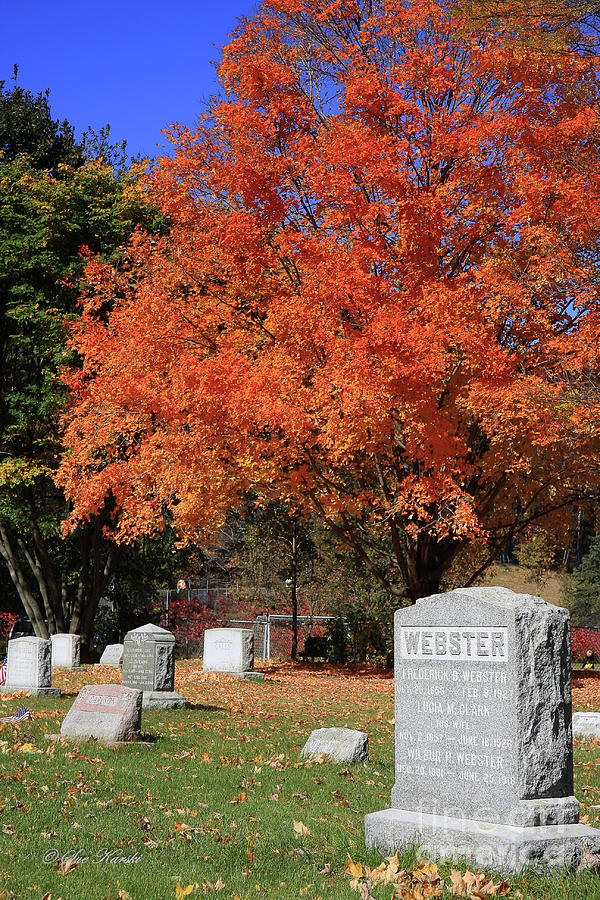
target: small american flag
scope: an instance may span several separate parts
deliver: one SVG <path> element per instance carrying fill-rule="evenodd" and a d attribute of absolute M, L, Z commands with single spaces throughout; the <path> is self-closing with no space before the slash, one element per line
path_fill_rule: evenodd
<path fill-rule="evenodd" d="M 4 660 L 0 668 L 0 685 L 4 685 L 5 683 L 7 671 L 7 655 L 5 655 Z"/>
<path fill-rule="evenodd" d="M 23 721 L 30 720 L 34 719 L 33 718 L 32 714 L 23 704 L 16 712 L 9 716 L 5 717 L 0 717 L 0 723 L 17 723 Z"/>

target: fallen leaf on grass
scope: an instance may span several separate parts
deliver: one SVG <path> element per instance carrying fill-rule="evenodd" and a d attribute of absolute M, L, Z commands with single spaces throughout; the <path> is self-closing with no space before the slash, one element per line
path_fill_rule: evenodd
<path fill-rule="evenodd" d="M 496 884 L 483 873 L 474 873 L 468 870 L 463 875 L 457 870 L 452 870 L 450 875 L 452 884 L 449 893 L 459 896 L 478 898 L 476 900 L 485 900 L 489 897 L 504 896 L 510 892 L 510 885 L 505 881 Z"/>
<path fill-rule="evenodd" d="M 362 865 L 353 861 L 349 855 L 348 858 L 345 869 L 346 873 L 351 875 L 351 878 L 356 879 L 361 879 L 364 875 L 364 871 Z"/>
<path fill-rule="evenodd" d="M 66 875 L 71 871 L 77 868 L 79 864 L 72 860 L 68 860 L 64 863 L 60 860 L 54 865 L 60 875 Z"/>
<path fill-rule="evenodd" d="M 151 850 L 156 848 L 157 846 L 158 848 L 158 842 L 150 839 L 146 837 L 142 837 L 142 841 L 144 844 L 146 848 Z"/>
<path fill-rule="evenodd" d="M 181 900 L 192 892 L 193 888 L 193 883 L 184 888 L 183 888 L 178 880 L 176 887 L 176 896 L 177 900 Z"/>
<path fill-rule="evenodd" d="M 209 881 L 204 881 L 202 886 L 204 892 L 211 891 L 220 892 L 225 886 L 224 881 L 219 877 L 213 884 Z"/>
<path fill-rule="evenodd" d="M 235 796 L 234 797 L 230 802 L 232 804 L 242 803 L 247 801 L 247 798 L 245 792 L 241 792 L 239 795 Z"/>
<path fill-rule="evenodd" d="M 400 883 L 401 878 L 406 875 L 405 871 L 400 869 L 400 858 L 397 852 L 395 855 L 386 858 L 387 863 L 383 862 L 375 869 L 366 868 L 366 878 L 373 884 L 380 884 L 378 883 L 389 884 Z"/>
<path fill-rule="evenodd" d="M 587 869 L 594 871 L 598 871 L 600 868 L 600 856 L 591 852 L 588 847 L 584 847 L 583 852 L 578 865 L 578 870 Z"/>
<path fill-rule="evenodd" d="M 42 753 L 43 751 L 36 748 L 33 743 L 28 742 L 20 744 L 15 748 L 21 752 L 28 753 Z"/>
<path fill-rule="evenodd" d="M 412 871 L 401 869 L 401 861 L 398 853 L 388 857 L 374 869 L 362 866 L 359 862 L 354 862 L 349 855 L 345 871 L 351 877 L 350 888 L 358 891 L 364 900 L 371 900 L 370 888 L 376 885 L 393 885 L 396 890 L 392 897 L 396 900 L 431 900 L 442 897 L 447 886 L 453 895 L 471 898 L 475 900 L 487 900 L 491 897 L 501 897 L 510 892 L 510 885 L 505 881 L 496 884 L 483 873 L 474 873 L 468 870 L 463 874 L 456 869 L 451 872 L 451 884 L 446 885 L 439 873 L 437 865 L 422 860 L 419 866 Z"/>
<path fill-rule="evenodd" d="M 300 836 L 304 837 L 308 835 L 311 835 L 311 831 L 303 822 L 294 820 L 293 824 L 294 832 Z"/>

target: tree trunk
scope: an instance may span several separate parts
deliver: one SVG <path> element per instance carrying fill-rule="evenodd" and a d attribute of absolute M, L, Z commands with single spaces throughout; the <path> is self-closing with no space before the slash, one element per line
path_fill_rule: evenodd
<path fill-rule="evenodd" d="M 88 654 L 90 649 L 93 627 L 100 599 L 111 579 L 116 567 L 120 551 L 116 544 L 109 544 L 107 550 L 105 559 L 102 559 L 101 551 L 102 535 L 100 524 L 94 530 L 92 541 L 92 568 L 91 577 L 88 582 L 89 588 L 83 608 L 83 613 L 80 631 L 82 651 Z M 71 632 L 76 633 L 71 627 Z"/>
<path fill-rule="evenodd" d="M 80 526 L 79 542 L 80 558 L 80 563 L 78 583 L 70 624 L 70 633 L 80 633 L 83 616 L 83 612 L 89 580 L 91 535 L 89 522 L 84 525 Z"/>
<path fill-rule="evenodd" d="M 298 653 L 298 605 L 297 592 L 298 570 L 298 552 L 297 529 L 297 523 L 295 519 L 293 523 L 292 541 L 291 546 L 292 550 L 291 555 L 291 590 L 292 612 L 292 633 L 291 656 L 292 660 L 296 661 Z"/>
<path fill-rule="evenodd" d="M 12 580 L 22 602 L 26 613 L 32 623 L 36 636 L 48 639 L 49 635 L 40 604 L 30 589 L 21 567 L 18 557 L 11 542 L 8 527 L 5 521 L 0 517 L 0 552 L 6 563 Z"/>
<path fill-rule="evenodd" d="M 35 517 L 32 514 L 30 522 L 32 535 L 40 570 L 43 574 L 43 581 L 46 586 L 47 604 L 49 611 L 48 620 L 51 633 L 62 633 L 66 631 L 62 608 L 59 579 L 57 576 Z"/>
<path fill-rule="evenodd" d="M 583 509 L 580 507 L 578 511 L 577 520 L 576 556 L 576 565 L 578 569 L 581 565 L 583 558 L 584 543 L 583 542 L 584 531 L 583 526 Z"/>
<path fill-rule="evenodd" d="M 88 651 L 99 601 L 113 575 L 119 555 L 118 547 L 113 544 L 104 545 L 101 523 L 99 519 L 81 527 L 80 542 L 80 571 L 76 595 L 73 603 L 69 604 L 65 571 L 58 578 L 35 518 L 31 519 L 31 546 L 26 545 L 22 535 L 12 536 L 7 522 L 0 517 L 0 554 L 6 563 L 12 580 L 37 636 L 47 639 L 50 634 L 67 632 L 81 634 L 82 650 Z M 37 585 L 37 590 L 33 590 L 26 578 L 22 563 L 25 558 Z M 64 565 L 65 570 L 69 563 L 65 554 Z"/>

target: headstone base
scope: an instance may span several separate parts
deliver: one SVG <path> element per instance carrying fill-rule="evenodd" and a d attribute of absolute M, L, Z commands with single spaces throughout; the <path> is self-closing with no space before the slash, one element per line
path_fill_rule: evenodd
<path fill-rule="evenodd" d="M 60 696 L 61 692 L 60 688 L 56 687 L 48 687 L 26 686 L 21 685 L 11 686 L 9 683 L 4 685 L 0 686 L 0 693 L 10 694 L 8 693 L 26 692 L 31 696 L 40 696 L 44 697 L 53 696 Z"/>
<path fill-rule="evenodd" d="M 525 827 L 488 823 L 470 819 L 463 819 L 392 808 L 369 814 L 365 817 L 365 840 L 367 849 L 378 849 L 387 855 L 417 845 L 425 852 L 438 859 L 464 859 L 476 863 L 479 867 L 517 873 L 526 868 L 542 871 L 557 867 L 576 868 L 585 852 L 600 854 L 600 830 L 581 824 L 574 824 Z"/>
<path fill-rule="evenodd" d="M 185 708 L 187 704 L 186 698 L 176 692 L 160 691 L 143 691 L 142 709 L 158 709 Z"/>
<path fill-rule="evenodd" d="M 204 674 L 214 674 L 223 675 L 242 680 L 248 680 L 263 681 L 265 677 L 264 673 L 253 671 L 220 671 L 212 669 L 214 670 L 204 670 Z"/>

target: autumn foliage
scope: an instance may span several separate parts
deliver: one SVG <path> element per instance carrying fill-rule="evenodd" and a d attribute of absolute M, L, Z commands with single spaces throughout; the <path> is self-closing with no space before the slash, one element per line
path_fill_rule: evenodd
<path fill-rule="evenodd" d="M 542 518 L 552 527 L 564 525 L 570 505 L 597 490 L 599 416 L 585 388 L 598 373 L 597 243 L 600 220 L 596 62 L 574 52 L 546 55 L 526 42 L 537 21 L 524 22 L 522 44 L 492 20 L 468 29 L 447 3 L 383 0 L 272 0 L 238 27 L 218 69 L 223 92 L 195 129 L 174 129 L 174 157 L 161 159 L 148 185 L 151 196 L 171 223 L 169 235 L 158 239 L 139 232 L 131 242 L 126 265 L 116 270 L 93 258 L 88 267 L 89 292 L 74 340 L 84 365 L 69 377 L 74 396 L 61 478 L 79 518 L 97 510 L 110 490 L 120 510 L 119 535 L 125 540 L 160 526 L 168 510 L 183 536 L 193 539 L 213 533 L 246 490 L 282 499 L 320 515 L 391 591 L 413 598 L 436 589 L 461 549 L 475 538 L 487 538 L 486 553 L 465 577 L 468 582 L 525 525 Z"/>

